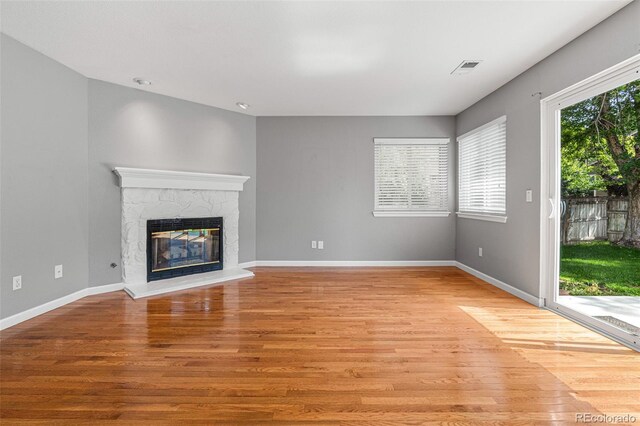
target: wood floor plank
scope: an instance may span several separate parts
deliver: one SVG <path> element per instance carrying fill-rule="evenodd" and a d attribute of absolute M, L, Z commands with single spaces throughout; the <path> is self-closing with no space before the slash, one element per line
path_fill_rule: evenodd
<path fill-rule="evenodd" d="M 3 424 L 109 424 L 116 420 L 129 424 L 212 424 L 405 424 L 458 423 L 531 424 L 574 423 L 576 413 L 635 413 L 640 418 L 640 355 L 554 314 L 536 308 L 453 267 L 434 268 L 254 268 L 255 278 L 134 301 L 122 292 L 89 297 L 0 332 L 0 416 Z"/>

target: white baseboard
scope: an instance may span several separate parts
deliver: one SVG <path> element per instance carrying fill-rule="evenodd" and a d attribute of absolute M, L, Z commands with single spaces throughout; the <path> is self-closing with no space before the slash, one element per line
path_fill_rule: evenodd
<path fill-rule="evenodd" d="M 113 284 L 86 288 L 35 307 L 11 316 L 0 320 L 0 331 L 30 319 L 88 296 L 122 290 L 125 286 L 121 283 Z"/>
<path fill-rule="evenodd" d="M 534 296 L 530 294 L 501 281 L 459 262 L 455 262 L 457 267 L 462 270 L 478 278 L 503 290 L 535 306 L 539 307 L 543 307 L 543 299 Z"/>
<path fill-rule="evenodd" d="M 300 261 L 269 260 L 265 261 L 247 262 L 253 264 L 250 266 L 242 266 L 247 264 L 241 264 L 242 267 L 262 266 L 293 267 L 399 267 L 422 266 L 456 266 L 456 262 L 451 260 L 435 261 L 314 261 L 308 260 Z"/>
<path fill-rule="evenodd" d="M 248 268 L 255 267 L 257 262 L 256 261 L 252 261 L 248 262 L 239 263 L 237 267 L 243 269 Z"/>

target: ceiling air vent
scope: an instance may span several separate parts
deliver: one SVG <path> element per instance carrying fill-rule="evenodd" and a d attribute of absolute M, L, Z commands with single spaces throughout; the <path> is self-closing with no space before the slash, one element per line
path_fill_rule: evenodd
<path fill-rule="evenodd" d="M 454 69 L 451 73 L 453 75 L 459 75 L 466 74 L 470 72 L 476 68 L 481 62 L 482 61 L 476 60 L 465 60 Z"/>

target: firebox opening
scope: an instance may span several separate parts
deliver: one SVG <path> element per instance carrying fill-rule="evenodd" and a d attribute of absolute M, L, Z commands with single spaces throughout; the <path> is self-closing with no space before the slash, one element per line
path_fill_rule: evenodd
<path fill-rule="evenodd" d="M 222 218 L 187 218 L 185 219 L 171 219 L 149 220 L 147 224 L 147 279 L 151 281 L 204 272 L 222 269 Z"/>

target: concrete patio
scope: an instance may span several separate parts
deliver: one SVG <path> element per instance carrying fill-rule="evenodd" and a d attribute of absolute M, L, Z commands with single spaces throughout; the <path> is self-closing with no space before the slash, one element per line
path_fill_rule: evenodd
<path fill-rule="evenodd" d="M 636 296 L 559 296 L 558 303 L 564 305 L 581 313 L 592 317 L 605 316 L 610 316 L 630 324 L 636 327 L 640 327 L 640 297 Z"/>

